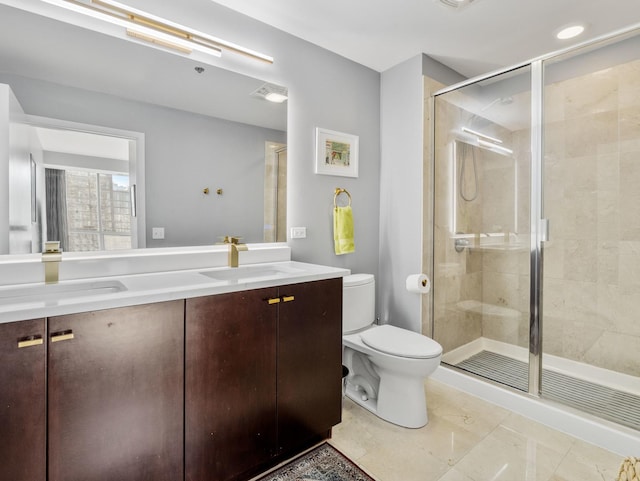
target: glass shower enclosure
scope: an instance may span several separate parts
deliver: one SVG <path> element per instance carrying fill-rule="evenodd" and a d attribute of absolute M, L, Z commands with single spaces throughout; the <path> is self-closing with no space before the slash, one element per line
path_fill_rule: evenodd
<path fill-rule="evenodd" d="M 444 348 L 443 363 L 492 381 L 640 430 L 640 176 L 640 31 L 630 29 L 579 47 L 548 55 L 489 76 L 438 91 L 434 96 L 433 165 L 433 336 Z"/>

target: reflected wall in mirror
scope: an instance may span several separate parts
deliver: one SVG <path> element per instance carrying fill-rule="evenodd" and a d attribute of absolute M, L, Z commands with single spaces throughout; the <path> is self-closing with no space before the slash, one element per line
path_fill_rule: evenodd
<path fill-rule="evenodd" d="M 246 242 L 276 241 L 286 239 L 286 177 L 286 166 L 282 168 L 282 158 L 286 159 L 286 103 L 275 104 L 253 94 L 265 82 L 211 66 L 202 66 L 186 58 L 128 41 L 111 37 L 0 4 L 0 83 L 5 84 L 28 118 L 36 116 L 72 124 L 84 124 L 100 128 L 139 133 L 144 139 L 138 163 L 144 167 L 144 175 L 136 181 L 146 189 L 137 192 L 137 239 L 132 238 L 133 247 L 158 247 L 214 244 L 224 235 L 238 235 Z M 30 169 L 13 169 L 20 175 L 15 179 L 9 179 L 8 113 L 10 96 L 8 92 L 0 113 L 0 169 L 0 254 L 25 252 L 29 243 L 32 252 L 38 252 L 46 238 L 46 219 L 52 217 L 45 207 L 45 167 L 65 165 L 57 154 L 33 155 L 36 175 L 32 182 Z M 112 175 L 120 170 L 96 166 L 99 160 L 86 155 L 69 163 L 79 172 Z M 33 201 L 29 195 L 16 206 L 9 202 L 8 185 L 17 185 L 18 178 L 25 184 L 24 192 L 34 190 Z M 280 174 L 274 174 L 273 154 L 268 145 L 278 145 L 282 150 Z M 121 178 L 114 185 L 113 176 L 93 183 L 117 191 L 125 188 Z M 165 239 L 152 239 L 152 227 L 164 227 Z M 86 246 L 106 248 L 110 242 L 85 242 Z M 9 243 L 10 232 L 19 233 L 20 242 Z M 13 222 L 8 218 L 19 210 L 21 221 Z M 121 235 L 118 231 L 106 232 L 101 235 Z M 209 187 L 209 196 L 202 192 Z"/>

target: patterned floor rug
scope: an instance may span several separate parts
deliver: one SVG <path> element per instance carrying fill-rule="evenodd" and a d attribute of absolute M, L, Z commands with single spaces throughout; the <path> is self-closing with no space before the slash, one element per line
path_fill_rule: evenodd
<path fill-rule="evenodd" d="M 259 479 L 258 481 L 375 481 L 345 456 L 328 443 L 324 443 L 302 456 L 291 461 L 285 465 Z"/>

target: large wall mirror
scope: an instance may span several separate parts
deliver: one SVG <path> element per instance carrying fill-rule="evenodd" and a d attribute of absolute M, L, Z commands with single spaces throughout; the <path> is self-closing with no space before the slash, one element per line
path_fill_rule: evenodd
<path fill-rule="evenodd" d="M 0 4 L 0 220 L 0 254 L 39 252 L 45 240 L 62 240 L 66 251 L 215 244 L 224 235 L 238 235 L 246 242 L 286 241 L 286 137 L 287 103 L 276 104 L 263 99 L 264 82 L 137 43 L 102 34 Z"/>

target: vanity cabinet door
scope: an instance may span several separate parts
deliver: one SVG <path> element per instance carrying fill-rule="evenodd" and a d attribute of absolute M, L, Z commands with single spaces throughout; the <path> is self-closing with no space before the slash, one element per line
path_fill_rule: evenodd
<path fill-rule="evenodd" d="M 268 288 L 190 299 L 186 303 L 186 430 L 185 463 L 186 481 L 245 479 L 247 473 L 266 462 L 276 453 L 276 327 L 278 303 L 277 288 Z"/>
<path fill-rule="evenodd" d="M 48 409 L 49 440 L 48 451 L 49 481 L 174 481 L 183 479 L 184 300 L 180 300 L 49 318 Z"/>
<path fill-rule="evenodd" d="M 342 375 L 342 278 L 279 287 L 282 301 L 279 306 L 278 355 L 278 445 L 281 453 L 289 452 L 315 436 L 325 437 L 333 426 L 341 421 L 342 393 L 341 383 Z"/>
<path fill-rule="evenodd" d="M 46 410 L 45 323 L 45 319 L 36 319 L 0 324 L 0 481 L 44 481 L 46 476 Z"/>

